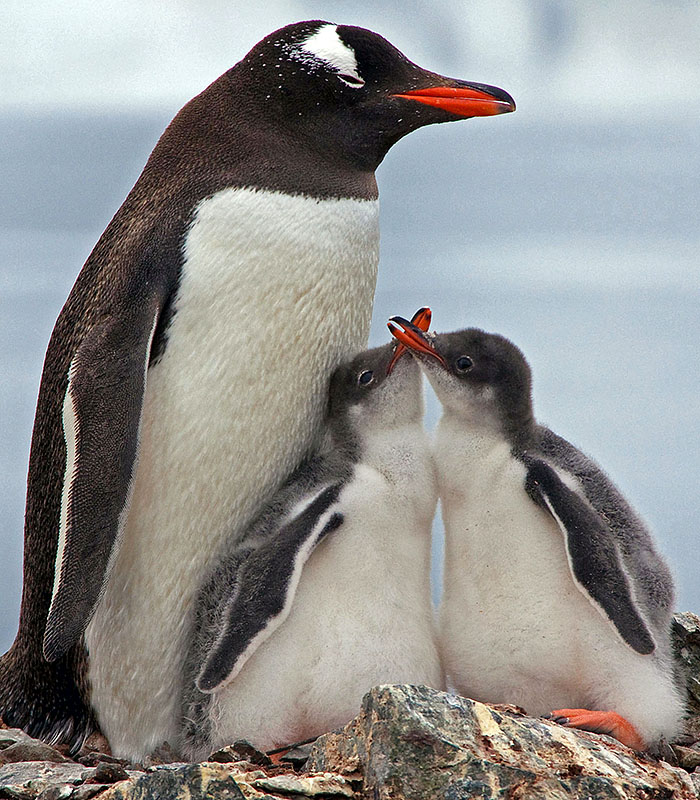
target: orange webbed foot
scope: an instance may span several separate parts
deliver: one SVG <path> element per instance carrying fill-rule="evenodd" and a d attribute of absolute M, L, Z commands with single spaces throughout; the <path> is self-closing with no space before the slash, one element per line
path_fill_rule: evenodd
<path fill-rule="evenodd" d="M 646 749 L 646 744 L 633 725 L 626 719 L 615 712 L 607 711 L 597 711 L 585 709 L 559 709 L 552 712 L 551 717 L 554 721 L 565 726 L 609 735 L 615 738 L 623 744 L 637 751 L 642 751 Z"/>

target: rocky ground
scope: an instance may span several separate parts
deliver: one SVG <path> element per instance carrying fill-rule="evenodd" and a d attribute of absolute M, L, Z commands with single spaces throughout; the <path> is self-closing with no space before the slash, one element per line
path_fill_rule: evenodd
<path fill-rule="evenodd" d="M 549 720 L 530 718 L 514 707 L 487 705 L 424 687 L 402 686 L 377 686 L 365 697 L 359 715 L 342 730 L 326 734 L 310 744 L 291 750 L 278 765 L 243 741 L 212 754 L 209 760 L 200 764 L 180 763 L 166 745 L 143 764 L 128 763 L 88 746 L 75 760 L 15 729 L 0 728 L 0 797 L 15 800 L 157 800 L 237 800 L 287 800 L 309 798 L 355 798 L 359 800 L 459 800 L 468 798 L 522 800 L 557 800 L 561 798 L 680 800 L 700 797 L 700 619 L 692 613 L 677 614 L 674 621 L 675 647 L 688 690 L 688 734 L 665 747 L 661 759 L 635 753 L 609 737 L 568 729 Z"/>

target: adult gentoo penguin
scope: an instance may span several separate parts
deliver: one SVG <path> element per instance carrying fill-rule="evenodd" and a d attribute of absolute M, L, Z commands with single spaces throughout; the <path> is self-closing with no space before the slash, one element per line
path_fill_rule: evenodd
<path fill-rule="evenodd" d="M 474 329 L 429 337 L 401 318 L 393 318 L 404 330 L 392 326 L 400 341 L 412 347 L 444 408 L 433 449 L 446 536 L 444 594 L 440 612 L 440 650 L 449 677 L 459 692 L 482 701 L 514 703 L 537 715 L 550 712 L 566 725 L 611 734 L 635 749 L 652 748 L 661 737 L 671 738 L 679 730 L 684 708 L 674 679 L 669 630 L 674 597 L 672 577 L 643 522 L 600 468 L 572 445 L 535 421 L 532 410 L 530 369 L 521 351 L 506 338 Z"/>
<path fill-rule="evenodd" d="M 240 532 L 309 449 L 320 426 L 329 372 L 344 358 L 366 345 L 378 257 L 378 206 L 374 170 L 397 139 L 426 124 L 514 110 L 513 100 L 500 89 L 450 79 L 420 69 L 381 37 L 364 29 L 314 21 L 293 24 L 265 38 L 241 61 L 182 109 L 162 136 L 136 184 L 90 255 L 59 317 L 46 355 L 31 452 L 26 519 L 23 603 L 17 639 L 0 664 L 0 713 L 6 722 L 51 740 L 78 743 L 91 724 L 84 690 L 89 684 L 96 718 L 118 755 L 142 756 L 177 730 L 181 673 L 194 593 L 222 541 Z M 289 318 L 297 320 L 293 336 L 270 335 Z"/>
<path fill-rule="evenodd" d="M 337 369 L 331 379 L 328 421 L 331 443 L 295 471 L 240 542 L 236 542 L 205 583 L 198 598 L 195 631 L 185 674 L 181 751 L 198 761 L 220 746 L 243 737 L 266 750 L 342 726 L 357 714 L 362 696 L 375 684 L 405 682 L 441 687 L 442 673 L 435 635 L 430 592 L 431 525 L 438 495 L 428 441 L 422 425 L 423 399 L 420 369 L 409 355 L 393 360 L 393 346 L 389 344 L 360 354 Z"/>

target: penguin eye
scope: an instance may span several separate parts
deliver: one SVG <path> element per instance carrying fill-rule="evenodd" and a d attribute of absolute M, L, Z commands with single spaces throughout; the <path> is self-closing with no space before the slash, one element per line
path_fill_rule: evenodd
<path fill-rule="evenodd" d="M 358 384 L 361 386 L 367 386 L 372 383 L 373 379 L 373 371 L 369 370 L 364 370 L 366 371 L 361 372 L 358 378 Z"/>
<path fill-rule="evenodd" d="M 462 372 L 466 372 L 471 369 L 473 365 L 473 361 L 469 356 L 463 355 L 456 360 L 455 364 L 457 371 Z"/>
<path fill-rule="evenodd" d="M 359 88 L 364 85 L 365 81 L 353 75 L 344 73 L 340 73 L 337 77 L 346 84 L 354 88 Z"/>

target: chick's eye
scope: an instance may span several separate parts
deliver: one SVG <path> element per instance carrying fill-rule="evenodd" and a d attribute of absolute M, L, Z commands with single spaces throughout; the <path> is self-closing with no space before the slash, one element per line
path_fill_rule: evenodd
<path fill-rule="evenodd" d="M 362 386 L 366 386 L 370 384 L 373 380 L 373 372 L 370 370 L 366 370 L 359 374 L 358 380 L 358 384 Z"/>
<path fill-rule="evenodd" d="M 455 363 L 456 369 L 460 372 L 465 372 L 472 368 L 473 362 L 470 357 L 465 355 L 458 358 Z"/>

